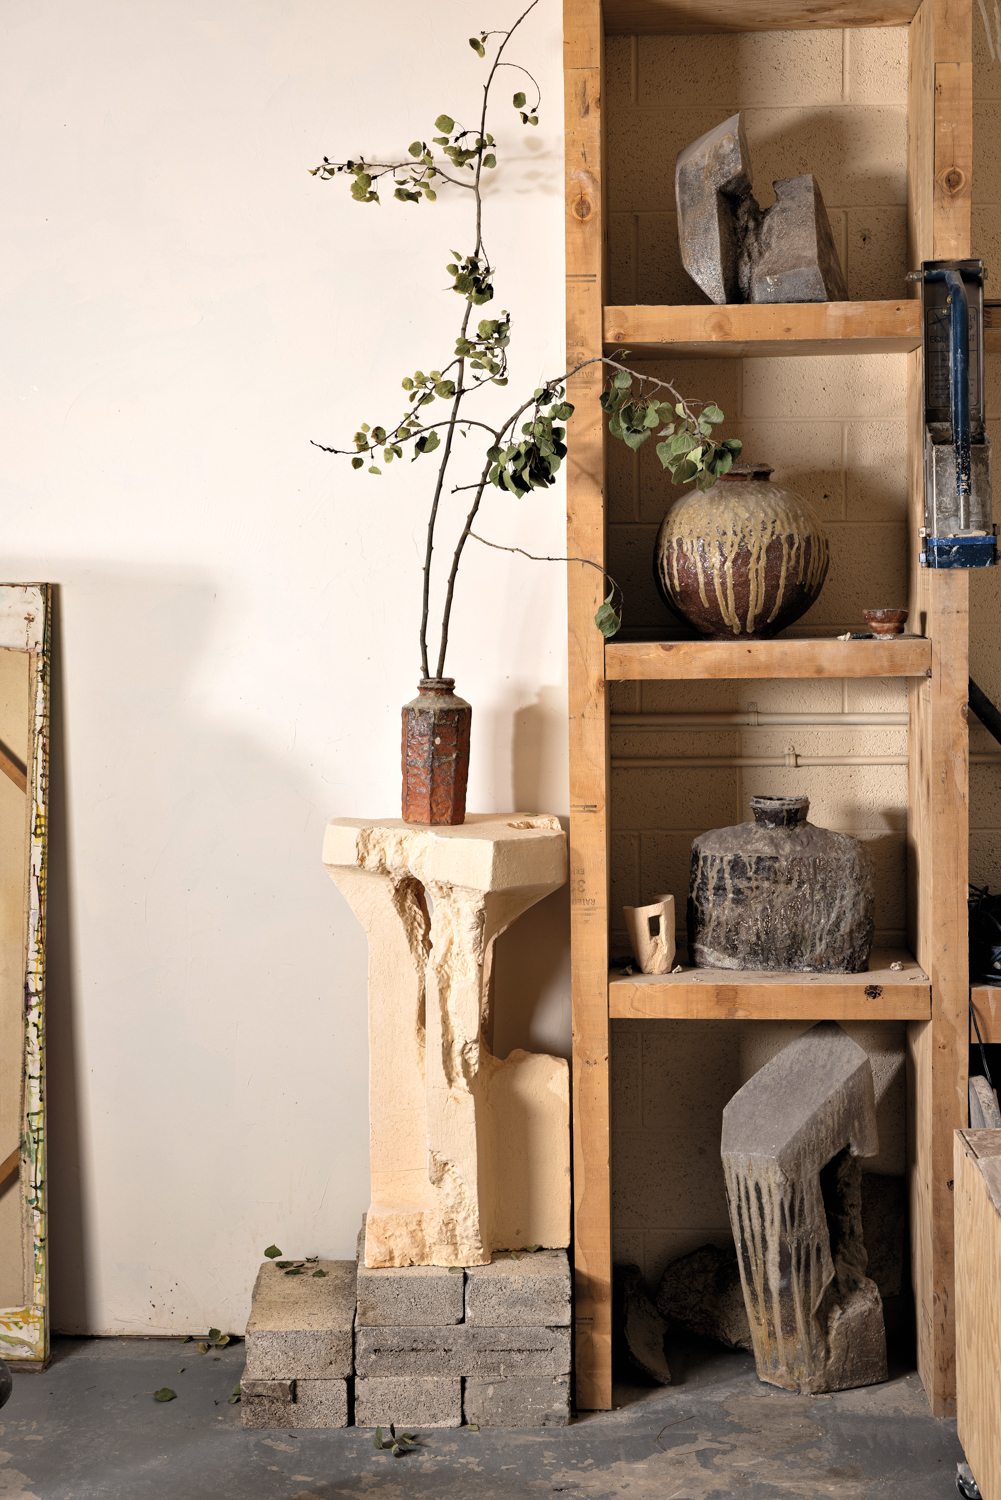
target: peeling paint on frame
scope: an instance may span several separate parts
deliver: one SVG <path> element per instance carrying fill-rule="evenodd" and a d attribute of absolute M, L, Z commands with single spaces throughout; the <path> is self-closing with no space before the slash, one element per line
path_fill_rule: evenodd
<path fill-rule="evenodd" d="M 27 854 L 25 920 L 23 1107 L 21 1145 L 22 1158 L 21 1189 L 31 1276 L 30 1300 L 25 1307 L 0 1309 L 0 1354 L 14 1366 L 42 1368 L 49 1357 L 46 1160 L 45 1155 L 45 953 L 48 809 L 50 657 L 50 585 L 0 585 L 0 649 L 27 650 L 31 657 L 30 690 L 31 728 L 28 765 Z"/>

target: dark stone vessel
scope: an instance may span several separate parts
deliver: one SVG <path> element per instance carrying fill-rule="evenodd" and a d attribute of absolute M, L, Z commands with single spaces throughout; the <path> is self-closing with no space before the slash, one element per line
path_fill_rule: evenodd
<path fill-rule="evenodd" d="M 708 832 L 693 841 L 687 910 L 689 961 L 699 968 L 826 973 L 859 973 L 868 970 L 874 927 L 874 882 L 871 855 L 862 843 L 850 835 L 818 828 L 807 821 L 808 797 L 751 797 L 754 822 Z"/>

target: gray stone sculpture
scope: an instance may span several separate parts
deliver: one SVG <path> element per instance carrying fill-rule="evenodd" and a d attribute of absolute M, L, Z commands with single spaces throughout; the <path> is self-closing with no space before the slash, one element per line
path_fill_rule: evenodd
<path fill-rule="evenodd" d="M 835 1022 L 821 1022 L 791 1043 L 739 1090 L 724 1110 L 721 1148 L 732 1228 L 740 1260 L 741 1277 L 759 1379 L 785 1388 L 811 1394 L 885 1381 L 887 1373 L 882 1303 L 875 1283 L 866 1276 L 867 1258 L 861 1232 L 861 1171 L 858 1158 L 873 1155 L 878 1149 L 873 1078 L 867 1055 Z"/>
<path fill-rule="evenodd" d="M 684 268 L 715 304 L 841 301 L 849 296 L 820 190 L 812 173 L 775 182 L 776 202 L 763 213 L 752 194 L 752 169 L 740 114 L 734 115 L 687 147 L 677 156 L 675 182 L 681 255 Z"/>

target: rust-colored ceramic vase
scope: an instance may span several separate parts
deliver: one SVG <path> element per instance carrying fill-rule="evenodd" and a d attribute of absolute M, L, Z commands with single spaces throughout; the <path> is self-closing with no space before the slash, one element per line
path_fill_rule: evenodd
<path fill-rule="evenodd" d="M 738 465 L 706 491 L 691 490 L 671 507 L 658 533 L 654 562 L 656 582 L 666 605 L 703 635 L 714 640 L 768 638 L 801 617 L 819 595 L 828 570 L 829 546 L 821 522 L 809 504 L 795 492 L 770 482 L 771 469 L 763 465 Z"/>
<path fill-rule="evenodd" d="M 402 709 L 402 762 L 403 782 L 402 815 L 404 821 L 424 825 L 461 825 L 464 820 L 470 744 L 471 706 L 454 693 L 454 678 L 427 678 L 420 681 L 418 696 Z"/>

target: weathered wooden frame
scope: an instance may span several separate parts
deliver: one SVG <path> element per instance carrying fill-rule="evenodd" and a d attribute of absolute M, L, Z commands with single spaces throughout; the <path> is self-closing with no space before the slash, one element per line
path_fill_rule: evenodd
<path fill-rule="evenodd" d="M 636 356 L 676 353 L 717 357 L 893 352 L 908 360 L 910 559 L 910 625 L 917 636 L 894 661 L 909 683 L 908 790 L 909 941 L 930 987 L 930 1014 L 902 1005 L 897 1018 L 908 1022 L 912 1271 L 917 1309 L 918 1368 L 934 1411 L 945 1416 L 955 1410 L 955 1337 L 953 1288 L 952 1131 L 966 1124 L 967 1055 L 968 681 L 968 577 L 961 571 L 929 572 L 918 568 L 918 529 L 922 522 L 922 381 L 916 310 L 909 302 L 788 306 L 780 308 L 606 307 L 602 105 L 605 34 L 811 29 L 893 25 L 909 27 L 908 228 L 910 261 L 969 256 L 972 161 L 972 0 L 616 0 L 565 1 L 567 367 L 626 341 Z M 799 639 L 760 644 L 738 656 L 714 643 L 605 643 L 592 624 L 602 580 L 594 569 L 574 562 L 568 567 L 573 1021 L 573 1077 L 576 1397 L 579 1408 L 611 1406 L 611 1267 L 608 1062 L 609 1008 L 608 942 L 609 744 L 607 681 L 670 677 L 880 677 L 888 672 L 878 644 Z M 599 404 L 600 366 L 590 366 L 569 382 L 573 414 L 567 467 L 569 556 L 605 566 L 604 433 Z M 722 998 L 714 986 L 643 992 L 645 1014 L 716 1018 L 728 1014 L 828 1018 L 828 1003 L 819 987 L 747 985 Z M 864 983 L 839 990 L 838 1018 L 867 1014 Z"/>
<path fill-rule="evenodd" d="M 29 654 L 29 708 L 28 757 L 24 772 L 5 754 L 0 769 L 26 793 L 26 853 L 24 883 L 23 1052 L 20 1062 L 21 1108 L 21 1137 L 15 1163 L 5 1162 L 7 1191 L 20 1191 L 25 1259 L 25 1297 L 22 1305 L 0 1309 L 0 1354 L 13 1368 L 44 1369 L 49 1353 L 45 1113 L 45 931 L 46 913 L 50 660 L 50 585 L 0 585 L 0 650 Z"/>

